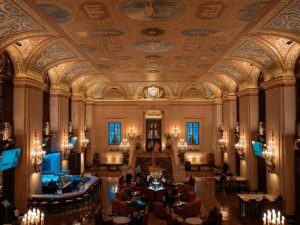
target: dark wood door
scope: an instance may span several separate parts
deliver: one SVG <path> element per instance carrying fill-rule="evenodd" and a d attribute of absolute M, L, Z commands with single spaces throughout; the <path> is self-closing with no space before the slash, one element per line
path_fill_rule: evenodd
<path fill-rule="evenodd" d="M 161 119 L 146 119 L 146 150 L 148 151 L 152 151 L 156 142 L 158 142 L 161 147 Z"/>

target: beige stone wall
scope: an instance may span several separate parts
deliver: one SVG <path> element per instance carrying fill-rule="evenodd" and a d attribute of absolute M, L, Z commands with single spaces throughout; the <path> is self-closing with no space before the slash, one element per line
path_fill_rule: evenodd
<path fill-rule="evenodd" d="M 167 133 L 171 133 L 175 125 L 179 128 L 181 137 L 185 138 L 185 122 L 190 121 L 200 121 L 200 149 L 205 153 L 212 152 L 213 138 L 212 140 L 214 126 L 213 121 L 213 107 L 212 103 L 190 102 L 138 102 L 132 101 L 128 102 L 124 101 L 125 102 L 98 102 L 90 106 L 89 110 L 94 118 L 93 123 L 89 119 L 87 120 L 91 130 L 90 134 L 91 138 L 91 153 L 99 153 L 100 157 L 104 157 L 104 153 L 109 149 L 108 142 L 108 121 L 118 121 L 122 122 L 122 139 L 127 137 L 130 126 L 135 127 L 137 135 L 142 135 L 145 141 L 145 112 L 149 110 L 159 110 L 163 112 L 162 123 L 162 137 L 163 139 L 162 144 L 164 147 L 166 141 L 163 135 Z M 87 157 L 91 160 L 92 156 Z"/>

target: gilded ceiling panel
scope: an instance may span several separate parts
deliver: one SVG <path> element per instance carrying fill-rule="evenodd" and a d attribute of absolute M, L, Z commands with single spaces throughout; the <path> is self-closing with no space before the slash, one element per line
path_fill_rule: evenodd
<path fill-rule="evenodd" d="M 268 2 L 263 0 L 200 1 L 196 0 L 80 0 L 73 1 L 64 0 L 34 0 L 38 7 L 48 15 L 58 27 L 65 31 L 60 35 L 68 35 L 92 64 L 97 65 L 98 72 L 105 75 L 111 82 L 147 82 L 151 81 L 160 82 L 194 82 L 203 76 L 215 63 L 230 46 L 235 37 L 260 13 Z"/>
<path fill-rule="evenodd" d="M 0 3 L 0 41 L 5 38 L 21 32 L 38 30 L 40 27 L 35 23 L 24 13 L 14 6 L 10 0 L 2 0 Z"/>
<path fill-rule="evenodd" d="M 269 28 L 273 29 L 288 30 L 296 32 L 300 32 L 300 0 L 298 0 L 293 3 L 277 17 L 276 18 L 268 27 Z"/>
<path fill-rule="evenodd" d="M 245 58 L 256 62 L 267 67 L 268 67 L 275 63 L 274 62 L 267 52 L 260 46 L 256 43 L 252 41 L 246 41 L 243 45 L 232 54 L 233 57 Z"/>
<path fill-rule="evenodd" d="M 42 68 L 50 64 L 61 60 L 75 58 L 75 55 L 66 47 L 60 42 L 57 42 L 48 47 L 43 51 L 42 51 L 37 60 L 35 63 L 35 66 L 39 68 Z"/>

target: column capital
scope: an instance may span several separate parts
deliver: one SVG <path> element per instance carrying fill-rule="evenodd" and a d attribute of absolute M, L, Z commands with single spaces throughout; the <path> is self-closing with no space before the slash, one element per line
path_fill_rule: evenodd
<path fill-rule="evenodd" d="M 258 94 L 258 88 L 246 88 L 244 89 L 239 91 L 238 94 L 239 97 L 248 96 L 257 96 Z"/>
<path fill-rule="evenodd" d="M 71 98 L 72 102 L 85 102 L 86 100 L 84 96 L 79 94 L 75 94 L 73 93 Z"/>
<path fill-rule="evenodd" d="M 222 100 L 219 96 L 218 98 L 214 99 L 212 104 L 215 105 L 221 105 L 222 104 Z"/>
<path fill-rule="evenodd" d="M 14 87 L 17 88 L 32 88 L 37 89 L 43 91 L 47 89 L 47 85 L 43 83 L 40 81 L 27 77 L 15 77 L 14 80 Z"/>
<path fill-rule="evenodd" d="M 279 87 L 294 86 L 296 81 L 296 79 L 294 75 L 292 76 L 287 76 L 277 77 L 273 79 L 267 81 L 263 83 L 263 86 L 265 90 L 271 89 Z"/>
<path fill-rule="evenodd" d="M 232 101 L 236 101 L 237 100 L 237 96 L 233 94 L 226 94 L 228 95 L 224 95 L 222 100 L 224 101 L 222 102 Z"/>
<path fill-rule="evenodd" d="M 51 88 L 50 91 L 50 95 L 53 96 L 60 96 L 69 98 L 71 95 L 71 93 L 67 90 L 60 88 Z"/>

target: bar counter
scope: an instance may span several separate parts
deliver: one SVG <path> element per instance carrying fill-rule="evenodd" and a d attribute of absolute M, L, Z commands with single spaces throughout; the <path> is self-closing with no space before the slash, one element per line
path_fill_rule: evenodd
<path fill-rule="evenodd" d="M 89 180 L 82 185 L 82 183 L 79 187 L 79 190 L 68 193 L 58 194 L 34 194 L 30 196 L 33 199 L 57 199 L 68 198 L 72 198 L 77 197 L 84 194 L 88 191 L 90 187 L 98 181 L 98 178 L 94 176 L 85 176 L 89 178 Z"/>

